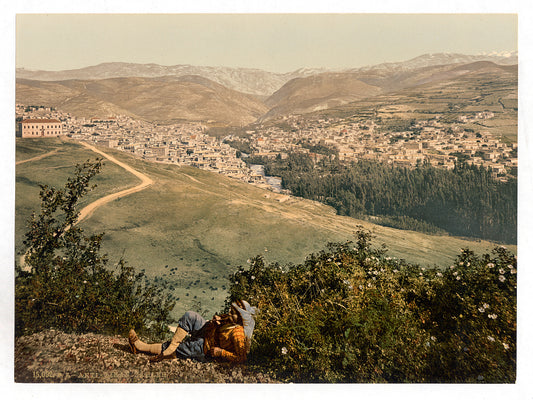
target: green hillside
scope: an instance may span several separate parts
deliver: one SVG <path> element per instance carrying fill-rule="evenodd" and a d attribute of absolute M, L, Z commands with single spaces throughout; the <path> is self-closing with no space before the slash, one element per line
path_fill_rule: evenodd
<path fill-rule="evenodd" d="M 219 310 L 227 295 L 228 275 L 253 256 L 262 255 L 268 262 L 301 263 L 308 254 L 323 250 L 327 242 L 352 240 L 359 224 L 373 231 L 376 236 L 373 242 L 377 246 L 384 242 L 389 249 L 389 255 L 424 265 L 450 265 L 463 247 L 469 247 L 477 253 L 489 252 L 494 246 L 490 242 L 472 241 L 446 236 L 432 236 L 410 231 L 402 231 L 336 215 L 333 209 L 315 202 L 280 195 L 219 175 L 193 168 L 146 162 L 121 152 L 102 148 L 106 152 L 152 178 L 155 183 L 145 190 L 119 199 L 97 209 L 81 226 L 88 232 L 104 232 L 103 252 L 108 253 L 112 266 L 122 255 L 134 268 L 146 270 L 147 275 L 165 281 L 171 286 L 178 301 L 174 311 L 176 316 L 188 309 L 206 310 L 207 315 Z M 77 163 L 96 158 L 96 154 L 73 141 L 54 139 L 17 139 L 17 163 L 56 150 L 53 154 L 41 159 L 18 164 L 16 170 L 16 251 L 23 251 L 22 242 L 26 223 L 32 211 L 39 208 L 38 183 L 62 186 Z M 139 179 L 107 160 L 102 172 L 94 179 L 98 187 L 84 199 L 84 205 L 104 195 L 137 185 Z M 516 251 L 516 246 L 509 246 L 509 250 Z"/>

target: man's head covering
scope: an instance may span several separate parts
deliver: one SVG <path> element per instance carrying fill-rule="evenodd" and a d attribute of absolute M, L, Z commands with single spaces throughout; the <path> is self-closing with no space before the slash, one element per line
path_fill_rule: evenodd
<path fill-rule="evenodd" d="M 247 301 L 241 300 L 240 302 L 244 308 L 241 308 L 238 303 L 234 302 L 232 305 L 240 314 L 242 318 L 245 336 L 250 340 L 251 340 L 253 332 L 255 325 L 254 314 L 255 316 L 257 310 L 256 307 L 252 307 Z"/>

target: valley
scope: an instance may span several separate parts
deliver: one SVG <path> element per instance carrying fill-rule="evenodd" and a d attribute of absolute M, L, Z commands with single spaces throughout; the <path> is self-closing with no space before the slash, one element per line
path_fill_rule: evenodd
<path fill-rule="evenodd" d="M 80 209 L 100 199 L 111 200 L 85 215 L 79 226 L 91 233 L 105 232 L 102 250 L 109 255 L 110 268 L 122 258 L 171 291 L 176 301 L 174 317 L 188 309 L 204 310 L 207 315 L 219 310 L 227 296 L 228 276 L 257 255 L 281 265 L 302 263 L 309 254 L 321 251 L 330 242 L 348 242 L 362 226 L 375 234 L 374 246 L 387 245 L 389 256 L 426 266 L 449 266 L 464 247 L 480 254 L 490 252 L 496 244 L 489 241 L 395 229 L 371 223 L 379 218 L 368 214 L 364 220 L 339 215 L 332 206 L 294 196 L 286 188 L 273 190 L 262 174 L 250 168 L 250 164 L 286 159 L 293 154 L 307 156 L 315 166 L 332 159 L 346 166 L 365 160 L 396 168 L 413 169 L 425 163 L 441 170 L 452 170 L 458 162 L 488 170 L 495 182 L 514 184 L 517 170 L 518 79 L 516 59 L 446 55 L 425 55 L 412 60 L 341 71 L 303 69 L 284 74 L 275 74 L 257 70 L 111 63 L 74 71 L 17 71 L 16 114 L 19 121 L 28 118 L 54 118 L 62 122 L 63 135 L 58 138 L 16 138 L 16 181 L 15 244 L 18 255 L 24 252 L 23 242 L 26 223 L 32 212 L 39 208 L 39 184 L 61 187 L 78 163 L 104 156 L 104 170 L 94 179 L 98 187 L 82 200 Z M 138 190 L 141 175 L 146 178 L 143 190 Z M 507 245 L 514 253 L 517 246 Z"/>
<path fill-rule="evenodd" d="M 411 231 L 402 231 L 336 215 L 333 209 L 319 203 L 276 193 L 223 176 L 191 167 L 148 162 L 116 150 L 101 148 L 99 149 L 153 179 L 153 184 L 144 190 L 116 200 L 96 209 L 90 217 L 81 222 L 80 226 L 89 233 L 105 232 L 102 250 L 109 255 L 111 267 L 122 257 L 138 270 L 145 269 L 147 275 L 171 289 L 176 299 L 175 316 L 192 307 L 213 312 L 219 310 L 226 296 L 227 276 L 256 255 L 262 255 L 267 262 L 278 262 L 282 265 L 303 262 L 306 256 L 324 249 L 328 242 L 341 242 L 354 239 L 354 233 L 361 226 L 375 233 L 374 245 L 378 247 L 384 242 L 390 250 L 388 255 L 424 265 L 448 266 L 465 246 L 480 254 L 491 251 L 495 244 L 486 241 L 470 240 L 446 236 L 433 236 Z M 76 141 L 64 139 L 18 139 L 17 144 L 17 162 L 55 151 L 46 157 L 17 165 L 16 195 L 16 248 L 19 253 L 24 249 L 22 243 L 27 219 L 39 206 L 37 182 L 61 187 L 76 163 L 95 158 L 96 154 Z M 81 207 L 99 198 L 137 185 L 140 180 L 112 162 L 106 162 L 103 171 L 94 179 L 98 187 L 86 197 Z M 516 246 L 508 246 L 511 250 L 516 251 Z"/>

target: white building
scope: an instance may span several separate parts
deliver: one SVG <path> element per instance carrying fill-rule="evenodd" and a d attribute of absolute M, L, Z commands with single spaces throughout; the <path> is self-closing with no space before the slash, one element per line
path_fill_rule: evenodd
<path fill-rule="evenodd" d="M 20 124 L 21 138 L 53 137 L 59 136 L 63 134 L 62 125 L 61 121 L 57 119 L 24 119 Z"/>

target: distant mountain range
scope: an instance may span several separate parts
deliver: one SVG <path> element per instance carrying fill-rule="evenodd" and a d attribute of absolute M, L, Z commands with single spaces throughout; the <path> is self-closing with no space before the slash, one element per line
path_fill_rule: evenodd
<path fill-rule="evenodd" d="M 36 71 L 20 68 L 16 69 L 16 77 L 25 79 L 47 81 L 55 81 L 75 79 L 82 80 L 90 80 L 123 77 L 145 77 L 150 78 L 168 76 L 199 75 L 232 89 L 245 93 L 263 96 L 269 96 L 290 80 L 296 78 L 300 78 L 327 72 L 357 72 L 375 70 L 406 70 L 438 65 L 459 64 L 471 63 L 478 61 L 490 61 L 502 65 L 518 64 L 517 52 L 504 55 L 470 55 L 443 53 L 433 54 L 425 54 L 407 61 L 392 63 L 385 63 L 366 67 L 331 71 L 321 68 L 301 68 L 292 72 L 284 73 L 274 73 L 258 69 L 183 65 L 165 66 L 154 64 L 141 64 L 118 62 L 104 63 L 79 69 L 59 71 Z"/>
<path fill-rule="evenodd" d="M 17 68 L 16 102 L 26 104 L 51 105 L 75 115 L 86 116 L 107 116 L 111 114 L 125 114 L 159 122 L 194 121 L 230 125 L 244 125 L 259 120 L 265 120 L 289 114 L 302 114 L 338 106 L 377 95 L 407 88 L 455 79 L 466 74 L 484 74 L 491 70 L 491 79 L 500 75 L 517 75 L 517 54 L 476 56 L 440 53 L 423 55 L 404 62 L 379 64 L 374 66 L 336 71 L 306 68 L 283 74 L 269 72 L 256 69 L 217 67 L 197 67 L 188 65 L 162 66 L 154 64 L 107 63 L 81 69 L 65 71 L 31 71 Z"/>

